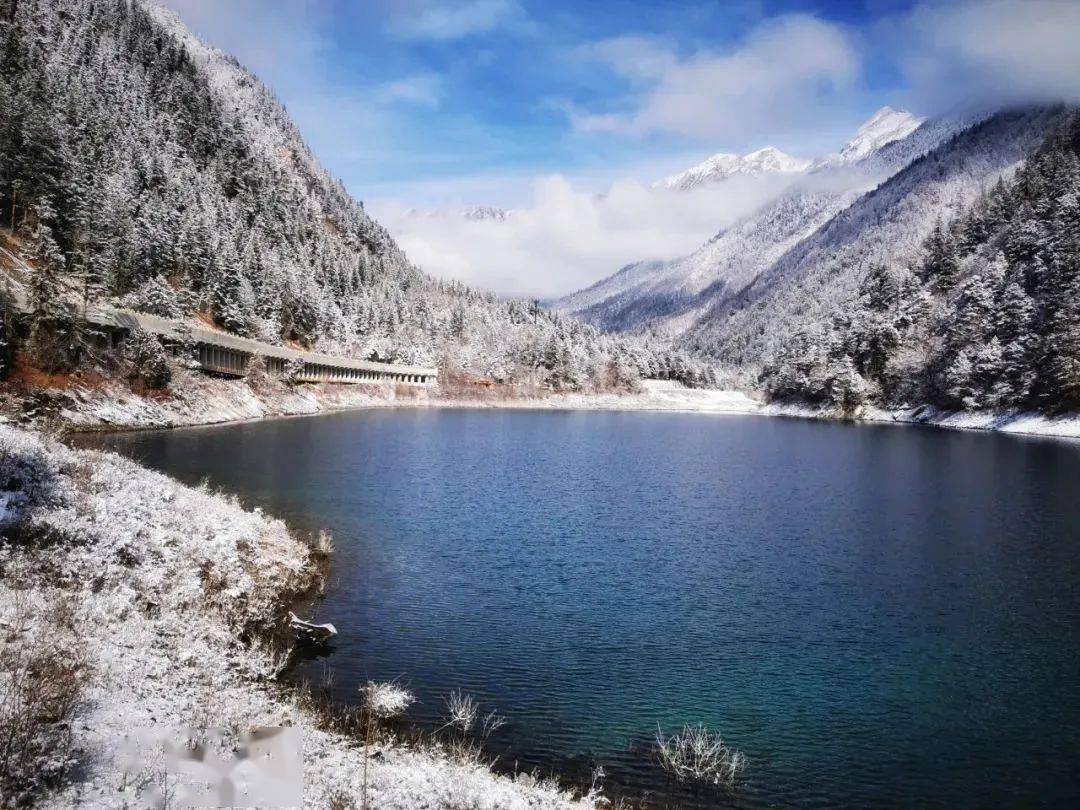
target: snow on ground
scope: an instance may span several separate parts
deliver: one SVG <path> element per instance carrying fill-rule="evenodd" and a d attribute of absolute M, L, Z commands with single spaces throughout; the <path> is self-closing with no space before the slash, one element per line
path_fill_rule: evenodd
<path fill-rule="evenodd" d="M 502 391 L 477 391 L 475 396 L 443 395 L 438 388 L 399 389 L 388 385 L 359 386 L 326 384 L 289 386 L 276 381 L 254 386 L 243 380 L 214 378 L 200 373 L 180 370 L 168 395 L 141 395 L 118 381 L 92 387 L 77 387 L 60 395 L 62 400 L 56 414 L 63 425 L 78 430 L 158 428 L 210 424 L 281 416 L 310 415 L 342 409 L 405 407 L 651 411 L 727 414 L 755 414 L 834 419 L 847 418 L 835 410 L 787 403 L 765 403 L 742 391 L 691 389 L 672 381 L 642 381 L 639 393 L 551 393 L 544 396 L 517 398 Z M 926 406 L 894 411 L 865 407 L 854 418 L 865 421 L 916 423 L 944 427 L 1063 437 L 1080 437 L 1080 414 L 1053 418 L 1030 412 L 981 413 L 944 412 Z"/>
<path fill-rule="evenodd" d="M 195 371 L 181 369 L 176 371 L 168 392 L 138 393 L 121 381 L 110 380 L 92 385 L 79 385 L 55 395 L 60 400 L 57 415 L 64 424 L 76 429 L 171 427 L 248 420 L 274 416 L 312 414 L 342 408 L 373 406 L 394 402 L 398 396 L 398 390 L 388 385 L 288 385 L 272 379 L 256 386 L 245 380 L 218 378 Z M 405 396 L 415 395 L 415 389 L 409 389 Z"/>
<path fill-rule="evenodd" d="M 47 605 L 63 602 L 72 606 L 72 625 L 90 674 L 72 726 L 79 765 L 75 780 L 40 803 L 46 807 L 141 807 L 162 778 L 159 764 L 130 767 L 127 752 L 132 733 L 145 728 L 245 729 L 260 726 L 298 726 L 303 736 L 305 807 L 360 806 L 361 746 L 343 736 L 318 730 L 293 693 L 268 685 L 277 660 L 259 645 L 246 646 L 237 639 L 246 631 L 261 639 L 281 621 L 290 599 L 320 582 L 313 552 L 278 520 L 244 509 L 228 497 L 189 487 L 113 454 L 73 449 L 35 434 L 0 423 L 0 464 L 5 471 L 6 540 L 0 543 L 0 628 L 17 626 L 15 611 L 28 603 L 40 619 Z M 370 792 L 372 808 L 567 808 L 592 806 L 525 775 L 515 780 L 493 775 L 479 763 L 456 761 L 432 751 L 387 746 L 371 761 Z M 14 632 L 0 638 L 5 656 L 31 636 Z"/>
<path fill-rule="evenodd" d="M 137 393 L 122 381 L 110 380 L 74 385 L 71 389 L 51 393 L 52 405 L 47 412 L 65 427 L 77 430 L 164 428 L 248 420 L 279 416 L 306 415 L 345 409 L 395 407 L 453 407 L 582 410 L 648 410 L 743 413 L 756 411 L 761 404 L 741 392 L 691 389 L 666 381 L 643 381 L 641 393 L 586 394 L 582 393 L 548 393 L 541 396 L 519 397 L 512 390 L 478 389 L 471 395 L 457 396 L 443 393 L 437 388 L 396 387 L 391 385 L 304 384 L 292 386 L 272 379 L 254 386 L 245 380 L 217 378 L 181 369 L 176 371 L 168 392 Z"/>
<path fill-rule="evenodd" d="M 1071 439 L 1080 437 L 1080 415 L 1074 414 L 1053 417 L 1033 412 L 1014 411 L 998 412 L 964 412 L 942 411 L 929 406 L 892 411 L 871 407 L 862 408 L 852 417 L 855 421 L 917 424 L 956 429 L 994 431 L 1013 434 L 1042 436 Z M 771 403 L 761 407 L 758 413 L 768 415 L 823 419 L 841 419 L 848 418 L 833 409 L 786 403 Z"/>

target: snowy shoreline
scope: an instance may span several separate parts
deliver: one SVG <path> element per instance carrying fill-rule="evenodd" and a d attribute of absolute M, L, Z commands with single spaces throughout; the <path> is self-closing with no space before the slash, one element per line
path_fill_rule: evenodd
<path fill-rule="evenodd" d="M 1080 439 L 1080 415 L 1072 414 L 1055 418 L 1032 412 L 945 412 L 926 406 L 895 410 L 864 407 L 851 417 L 832 409 L 795 404 L 761 402 L 740 391 L 691 389 L 667 386 L 650 387 L 640 393 L 553 393 L 545 396 L 515 398 L 496 394 L 465 397 L 444 397 L 430 391 L 415 389 L 402 393 L 390 386 L 359 386 L 325 384 L 293 386 L 273 384 L 256 389 L 242 381 L 211 378 L 196 372 L 185 372 L 168 398 L 139 395 L 120 383 L 67 392 L 52 416 L 68 432 L 100 432 L 204 426 L 377 408 L 426 408 L 587 411 L 635 411 L 774 416 L 855 422 L 904 424 L 1069 439 Z"/>
<path fill-rule="evenodd" d="M 84 682 L 70 721 L 43 723 L 40 761 L 27 761 L 28 774 L 57 768 L 52 736 L 70 734 L 71 750 L 67 780 L 47 791 L 40 785 L 30 793 L 42 807 L 139 807 L 168 785 L 160 756 L 141 748 L 142 762 L 133 763 L 130 752 L 140 728 L 183 737 L 185 728 L 239 730 L 272 725 L 301 728 L 305 807 L 360 806 L 363 747 L 355 738 L 323 729 L 303 691 L 275 685 L 281 658 L 268 641 L 292 601 L 319 584 L 317 548 L 294 537 L 280 520 L 242 508 L 234 498 L 186 486 L 114 454 L 73 448 L 30 431 L 0 424 L 0 462 L 5 472 L 0 528 L 7 542 L 0 544 L 0 623 L 5 661 L 31 650 L 53 658 L 78 656 Z M 420 807 L 583 809 L 594 805 L 598 797 L 580 799 L 532 775 L 497 776 L 480 759 L 461 760 L 433 747 L 375 743 L 368 784 L 371 806 L 404 810 Z M 0 666 L 0 686 L 8 686 L 15 675 Z M 54 605 L 65 605 L 62 622 L 55 617 Z"/>
<path fill-rule="evenodd" d="M 926 406 L 891 411 L 872 407 L 863 408 L 853 416 L 847 417 L 830 409 L 782 403 L 770 403 L 762 406 L 756 413 L 773 416 L 808 419 L 819 419 L 870 424 L 891 424 L 930 427 L 944 429 L 1003 433 L 1012 435 L 1071 440 L 1080 439 L 1080 415 L 1072 414 L 1055 418 L 1032 412 L 1016 411 L 998 413 L 988 412 L 954 412 L 942 411 Z"/>

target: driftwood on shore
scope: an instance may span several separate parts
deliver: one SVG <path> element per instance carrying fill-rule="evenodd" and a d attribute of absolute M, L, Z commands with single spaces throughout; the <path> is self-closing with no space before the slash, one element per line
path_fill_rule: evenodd
<path fill-rule="evenodd" d="M 300 619 L 296 614 L 289 611 L 289 627 L 297 636 L 298 640 L 316 643 L 325 643 L 338 634 L 334 625 L 330 623 L 316 624 Z"/>

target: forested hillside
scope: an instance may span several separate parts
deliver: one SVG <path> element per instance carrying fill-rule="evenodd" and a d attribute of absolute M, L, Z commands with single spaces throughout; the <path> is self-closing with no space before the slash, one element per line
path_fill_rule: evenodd
<path fill-rule="evenodd" d="M 707 381 L 706 367 L 681 355 L 600 335 L 594 328 L 452 284 L 434 282 L 412 266 L 384 229 L 318 163 L 272 93 L 232 59 L 196 40 L 171 13 L 144 0 L 0 0 L 0 224 L 22 243 L 44 286 L 173 317 L 209 320 L 237 334 L 383 360 L 443 364 L 502 379 L 538 374 L 555 386 L 576 387 L 600 378 L 625 382 L 641 374 Z"/>
<path fill-rule="evenodd" d="M 762 377 L 773 398 L 836 405 L 850 411 L 866 402 L 894 408 L 928 403 L 951 409 L 1036 409 L 1052 412 L 1080 409 L 1080 116 L 1074 114 L 1057 128 L 1010 182 L 1001 181 L 948 223 L 937 222 L 914 263 L 876 263 L 866 276 L 855 299 L 838 309 L 828 322 L 799 332 L 773 355 Z"/>
<path fill-rule="evenodd" d="M 876 188 L 863 195 L 811 235 L 795 245 L 736 294 L 719 299 L 686 335 L 682 345 L 726 365 L 755 370 L 781 347 L 790 344 L 795 334 L 827 320 L 838 305 L 854 297 L 873 265 L 883 263 L 901 266 L 914 261 L 937 218 L 954 218 L 986 188 L 1024 162 L 1067 115 L 1063 107 L 1024 109 L 1002 112 L 963 131 L 902 169 Z"/>

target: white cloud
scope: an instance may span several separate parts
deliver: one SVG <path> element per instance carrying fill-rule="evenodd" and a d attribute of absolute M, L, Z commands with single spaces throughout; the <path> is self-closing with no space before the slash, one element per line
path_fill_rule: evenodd
<path fill-rule="evenodd" d="M 378 100 L 390 102 L 399 102 L 429 107 L 437 106 L 443 96 L 443 82 L 439 75 L 432 73 L 424 73 L 389 82 L 381 86 L 376 93 Z"/>
<path fill-rule="evenodd" d="M 507 24 L 521 22 L 524 18 L 524 12 L 514 0 L 469 0 L 465 2 L 426 1 L 400 4 L 390 22 L 390 31 L 403 39 L 442 41 L 450 41 L 488 32 Z"/>
<path fill-rule="evenodd" d="M 555 297 L 591 284 L 631 262 L 652 258 L 672 258 L 693 251 L 720 228 L 755 209 L 790 180 L 764 177 L 734 179 L 714 187 L 684 193 L 656 190 L 633 181 L 617 181 L 605 196 L 580 191 L 566 177 L 555 175 L 534 180 L 532 203 L 513 210 L 507 221 L 470 220 L 448 211 L 417 215 L 402 203 L 374 205 L 373 212 L 390 230 L 412 261 L 434 276 L 459 280 L 506 295 Z"/>
<path fill-rule="evenodd" d="M 619 38 L 595 44 L 578 53 L 604 64 L 631 83 L 636 89 L 628 110 L 603 113 L 576 111 L 571 116 L 579 130 L 635 135 L 666 133 L 704 137 L 740 137 L 778 130 L 820 117 L 825 107 L 843 97 L 852 86 L 860 69 L 854 41 L 844 28 L 806 15 L 786 15 L 763 22 L 735 47 L 722 52 L 702 51 L 683 57 L 662 42 L 641 38 Z"/>
<path fill-rule="evenodd" d="M 938 108 L 962 104 L 993 105 L 1046 100 L 1075 100 L 1080 97 L 1080 3 L 1070 0 L 970 0 L 956 4 L 924 3 L 905 16 L 879 27 L 878 37 L 885 46 L 894 46 L 913 99 Z"/>

